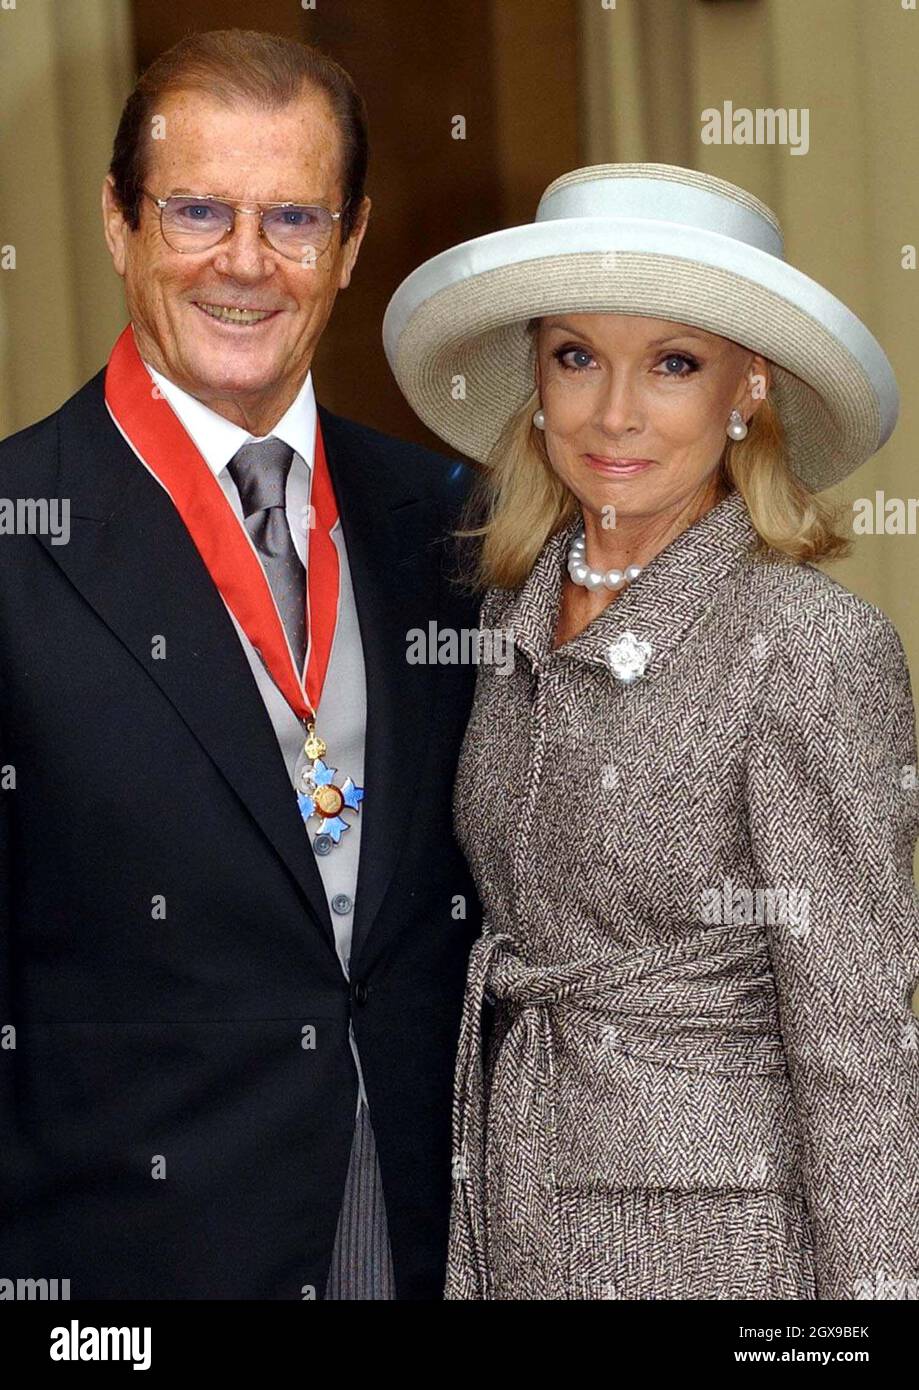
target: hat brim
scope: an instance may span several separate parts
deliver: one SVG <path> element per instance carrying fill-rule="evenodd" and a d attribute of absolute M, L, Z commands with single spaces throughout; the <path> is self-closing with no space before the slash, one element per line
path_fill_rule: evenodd
<path fill-rule="evenodd" d="M 485 463 L 508 418 L 529 398 L 534 386 L 532 341 L 525 331 L 528 319 L 554 313 L 613 313 L 654 317 L 689 324 L 732 340 L 766 357 L 776 368 L 771 394 L 785 427 L 791 468 L 812 492 L 832 486 L 866 461 L 887 440 L 897 420 L 898 390 L 889 361 L 873 335 L 849 309 L 815 281 L 777 257 L 721 234 L 655 221 L 599 217 L 557 220 L 507 229 L 459 245 L 426 262 L 404 281 L 391 300 L 384 319 L 384 348 L 398 384 L 419 417 L 457 451 Z"/>

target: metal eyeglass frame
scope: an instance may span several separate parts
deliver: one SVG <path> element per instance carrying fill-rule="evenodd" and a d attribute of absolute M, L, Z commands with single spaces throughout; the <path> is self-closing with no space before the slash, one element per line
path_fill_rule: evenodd
<path fill-rule="evenodd" d="M 293 256 L 281 250 L 266 236 L 262 219 L 265 212 L 288 207 L 299 207 L 327 212 L 333 223 L 339 222 L 350 200 L 346 200 L 338 211 L 334 212 L 322 205 L 298 203 L 294 201 L 259 203 L 254 207 L 246 207 L 241 202 L 216 195 L 174 194 L 162 199 L 143 186 L 140 191 L 159 208 L 159 224 L 161 235 L 165 243 L 179 254 L 202 254 L 213 249 L 231 236 L 235 229 L 235 215 L 239 213 L 259 216 L 259 235 L 271 249 L 288 259 L 299 261 L 302 256 Z M 178 198 L 220 203 L 234 211 L 234 221 L 224 234 L 210 246 L 197 251 L 187 250 L 174 246 L 167 239 L 163 230 L 163 212 L 171 200 Z M 331 230 L 328 241 L 316 254 L 323 254 L 331 242 Z"/>

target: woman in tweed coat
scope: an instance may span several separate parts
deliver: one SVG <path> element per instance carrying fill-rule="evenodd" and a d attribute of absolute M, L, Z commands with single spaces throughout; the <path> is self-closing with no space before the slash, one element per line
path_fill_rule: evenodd
<path fill-rule="evenodd" d="M 845 547 L 815 493 L 873 453 L 894 426 L 896 391 L 881 349 L 847 310 L 761 245 L 776 220 L 742 189 L 667 166 L 611 166 L 567 176 L 547 191 L 545 221 L 566 218 L 564 234 L 514 253 L 505 240 L 486 291 L 488 237 L 461 264 L 390 307 L 387 345 L 402 388 L 425 419 L 465 452 L 487 459 L 481 628 L 508 634 L 514 665 L 482 664 L 454 792 L 456 828 L 486 908 L 485 932 L 472 952 L 457 1071 L 453 1207 L 447 1293 L 451 1299 L 833 1299 L 919 1297 L 919 1047 L 911 1000 L 919 975 L 919 915 L 911 861 L 919 824 L 913 703 L 904 651 L 889 620 L 812 565 Z M 425 391 L 436 368 L 467 380 L 467 412 L 491 396 L 505 424 L 486 439 Z M 492 381 L 517 342 L 517 397 Z M 571 228 L 577 215 L 605 240 L 586 251 Z M 729 266 L 735 303 L 715 312 L 715 292 Z M 668 256 L 655 250 L 652 216 L 667 224 Z M 591 254 L 613 251 L 625 285 Z M 636 246 L 622 229 L 637 217 L 645 223 Z M 547 254 L 560 282 L 547 294 Z M 664 292 L 680 314 L 661 314 Z"/>

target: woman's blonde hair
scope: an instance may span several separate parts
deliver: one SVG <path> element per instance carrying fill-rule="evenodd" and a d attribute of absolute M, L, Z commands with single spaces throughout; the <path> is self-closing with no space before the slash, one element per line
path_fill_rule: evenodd
<path fill-rule="evenodd" d="M 463 577 L 472 588 L 516 588 L 524 582 L 547 539 L 576 517 L 579 502 L 554 471 L 547 456 L 544 433 L 533 425 L 532 416 L 540 401 L 535 387 L 531 397 L 512 415 L 492 449 L 487 464 L 473 488 L 457 537 L 479 543 L 466 553 Z M 741 441 L 727 440 L 718 471 L 722 497 L 734 486 L 741 493 L 759 538 L 758 553 L 774 551 L 799 563 L 840 557 L 850 552 L 852 541 L 838 529 L 841 524 L 836 508 L 806 489 L 789 468 L 782 423 L 767 394 L 749 422 L 748 435 Z"/>

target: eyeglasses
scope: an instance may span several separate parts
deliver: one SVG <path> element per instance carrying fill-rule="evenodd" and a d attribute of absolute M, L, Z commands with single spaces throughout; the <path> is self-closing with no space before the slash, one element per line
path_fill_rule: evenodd
<path fill-rule="evenodd" d="M 325 207 L 290 203 L 259 203 L 252 207 L 211 196 L 174 195 L 161 199 L 146 189 L 141 190 L 159 208 L 161 233 L 167 244 L 179 253 L 198 253 L 211 249 L 233 234 L 237 213 L 259 216 L 259 233 L 281 256 L 310 265 L 329 245 L 335 223 L 340 220 L 347 204 L 334 213 Z"/>

